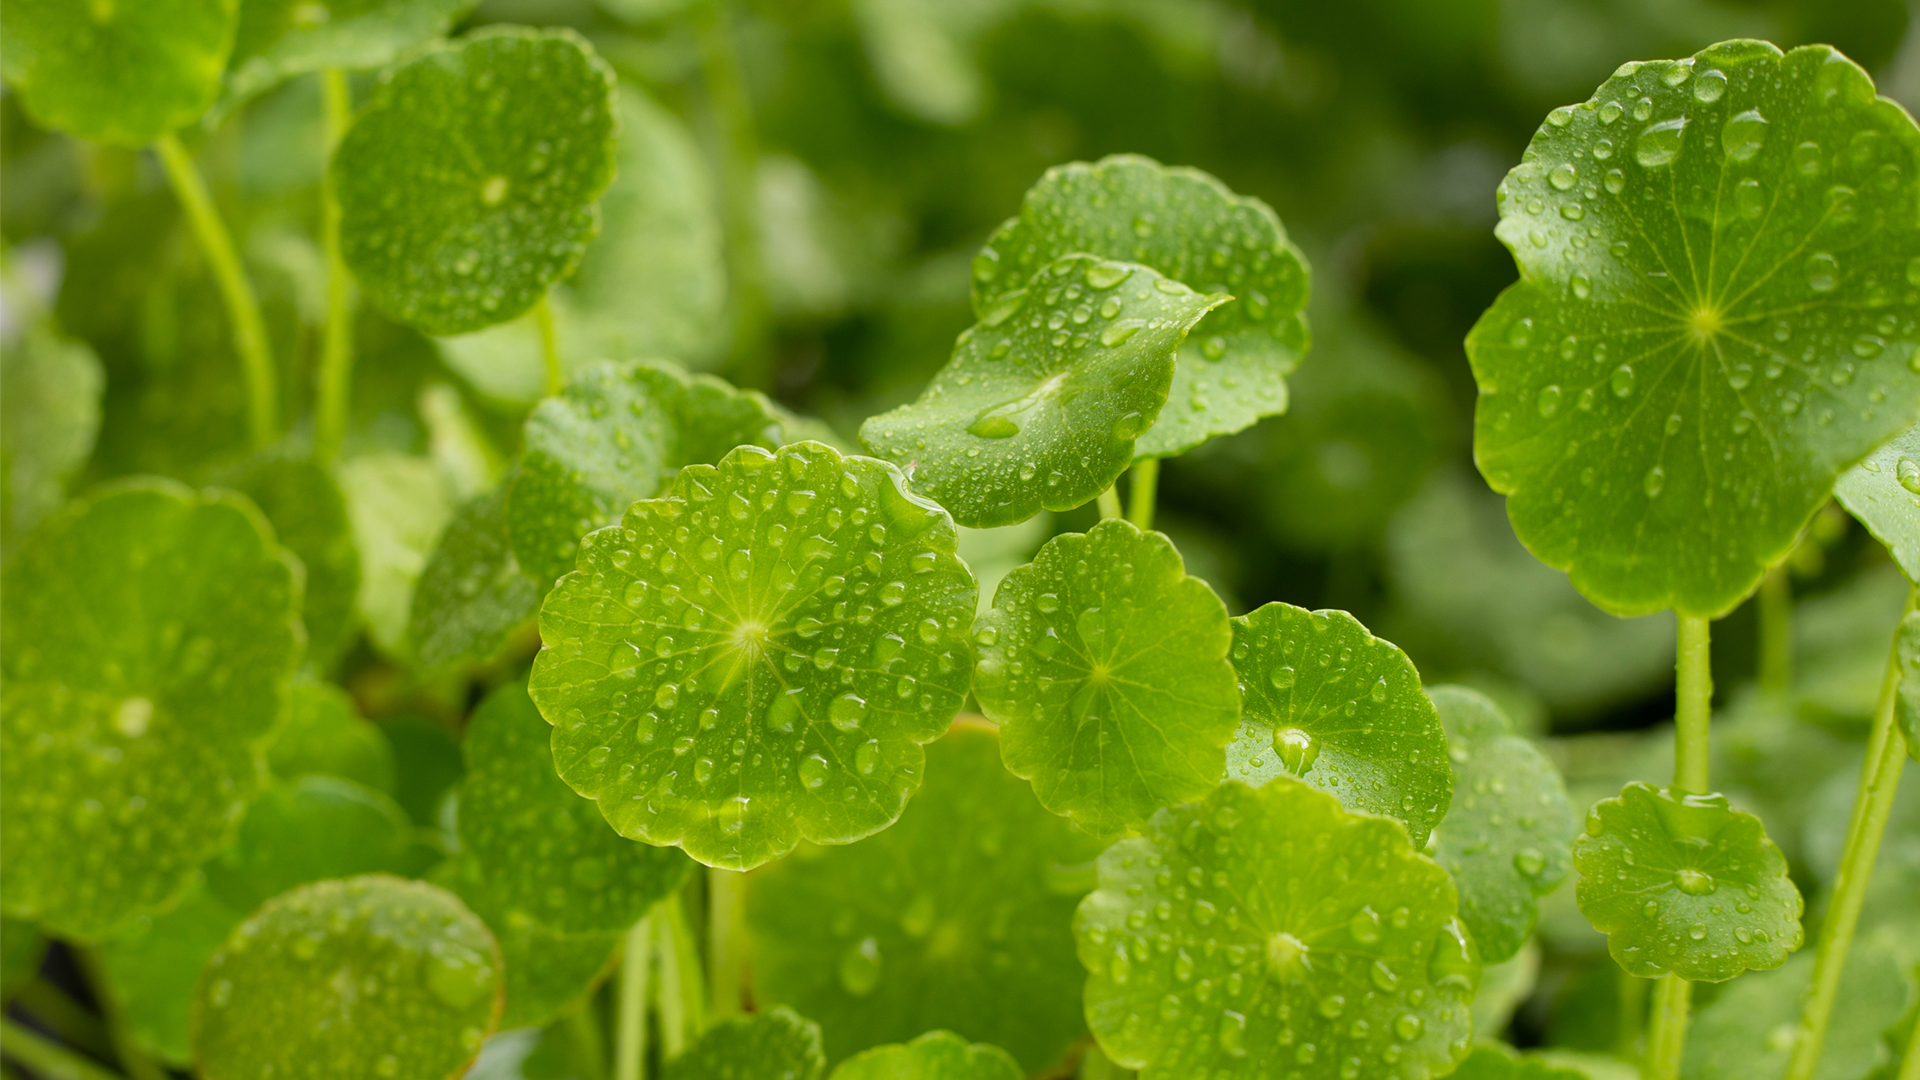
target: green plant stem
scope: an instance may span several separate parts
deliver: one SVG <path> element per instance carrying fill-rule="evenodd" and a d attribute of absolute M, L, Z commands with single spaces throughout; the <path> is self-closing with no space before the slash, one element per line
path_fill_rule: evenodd
<path fill-rule="evenodd" d="M 279 427 L 275 369 L 258 300 L 244 272 L 231 237 L 217 213 L 203 179 L 189 154 L 171 133 L 156 140 L 153 146 L 189 219 L 200 246 L 214 274 L 228 312 L 234 344 L 241 359 L 248 396 L 248 429 L 253 448 L 263 448 L 272 443 Z"/>
<path fill-rule="evenodd" d="M 1639 1057 L 1641 1052 L 1640 1042 L 1643 1032 L 1650 981 L 1621 971 L 1618 1001 L 1619 1017 L 1615 1040 L 1614 1055 L 1624 1061 L 1632 1061 Z"/>
<path fill-rule="evenodd" d="M 704 1026 L 704 996 L 698 951 L 678 896 L 668 898 L 657 907 L 654 921 L 659 929 L 659 978 L 656 990 L 656 1004 L 661 1024 L 662 1056 L 666 1061 L 676 1057 L 697 1037 Z"/>
<path fill-rule="evenodd" d="M 1897 690 L 1900 677 L 1897 647 L 1891 647 L 1880 691 L 1859 791 L 1855 801 L 1848 835 L 1817 944 L 1812 980 L 1803 1002 L 1799 1033 L 1785 1074 L 1786 1080 L 1811 1080 L 1817 1067 L 1848 954 L 1907 756 L 1904 737 L 1894 725 Z M 1910 590 L 1906 610 L 1911 612 L 1920 598 L 1920 590 Z"/>
<path fill-rule="evenodd" d="M 541 342 L 546 379 L 546 395 L 551 396 L 560 394 L 565 384 L 565 373 L 559 349 L 556 329 L 549 294 L 542 294 L 533 309 L 534 316 Z"/>
<path fill-rule="evenodd" d="M 1135 462 L 1130 468 L 1131 482 L 1127 516 L 1132 523 L 1143 530 L 1150 529 L 1153 521 L 1160 461 L 1156 458 L 1146 458 Z"/>
<path fill-rule="evenodd" d="M 1920 1080 L 1920 1024 L 1916 1024 L 1914 1032 L 1908 1043 L 1903 1060 L 1895 1080 Z"/>
<path fill-rule="evenodd" d="M 20 988 L 11 1000 L 53 1031 L 64 1042 L 96 1057 L 107 1058 L 113 1055 L 111 1040 L 102 1021 L 58 987 L 42 978 L 35 978 Z"/>
<path fill-rule="evenodd" d="M 1110 486 L 1097 496 L 1097 505 L 1101 519 L 1123 518 L 1120 498 L 1115 487 Z"/>
<path fill-rule="evenodd" d="M 708 871 L 708 963 L 710 998 L 709 1019 L 716 1021 L 739 1013 L 746 968 L 743 926 L 744 873 L 715 868 Z"/>
<path fill-rule="evenodd" d="M 645 1054 L 646 1018 L 654 931 L 651 917 L 643 917 L 626 934 L 618 991 L 618 1014 L 616 1037 L 614 1080 L 642 1080 Z"/>
<path fill-rule="evenodd" d="M 1708 619 L 1680 615 L 1678 622 L 1676 677 L 1676 732 L 1674 785 L 1691 794 L 1705 794 L 1710 790 L 1709 771 L 1709 734 L 1711 715 L 1712 683 L 1710 659 L 1710 623 Z"/>
<path fill-rule="evenodd" d="M 604 1050 L 602 1032 L 593 997 L 589 995 L 565 1020 L 573 1044 L 574 1065 L 579 1068 L 586 1080 L 602 1080 L 605 1076 Z"/>
<path fill-rule="evenodd" d="M 9 1018 L 0 1018 L 0 1052 L 48 1080 L 121 1080 L 119 1075 L 46 1038 Z"/>
<path fill-rule="evenodd" d="M 316 391 L 314 459 L 328 465 L 337 457 L 345 432 L 353 357 L 353 305 L 352 280 L 339 247 L 341 212 L 334 175 L 329 167 L 322 177 L 322 243 L 327 265 L 327 308 Z M 320 73 L 325 131 L 329 161 L 345 132 L 351 118 L 351 98 L 346 76 L 339 68 L 326 68 Z"/>
<path fill-rule="evenodd" d="M 1646 1080 L 1678 1080 L 1690 1010 L 1690 982 L 1669 973 L 1659 979 L 1654 989 L 1652 1019 L 1643 1074 Z"/>
<path fill-rule="evenodd" d="M 1772 695 L 1784 695 L 1790 689 L 1792 674 L 1793 595 L 1791 583 L 1785 563 L 1773 567 L 1763 580 L 1759 596 L 1759 623 L 1760 651 L 1758 659 L 1759 683 L 1762 690 Z"/>
<path fill-rule="evenodd" d="M 730 370 L 737 385 L 760 390 L 770 390 L 771 374 L 766 344 L 768 317 L 758 189 L 758 144 L 750 98 L 732 30 L 733 8 L 732 0 L 699 0 L 688 12 L 700 55 L 704 87 L 716 128 L 724 237 L 724 255 L 728 273 L 731 316 Z"/>

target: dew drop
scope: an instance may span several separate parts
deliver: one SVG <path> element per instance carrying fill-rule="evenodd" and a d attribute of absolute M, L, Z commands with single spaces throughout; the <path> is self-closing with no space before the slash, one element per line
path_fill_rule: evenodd
<path fill-rule="evenodd" d="M 1757 109 L 1750 109 L 1739 113 L 1729 119 L 1723 127 L 1722 138 L 1723 149 L 1728 158 L 1736 162 L 1746 162 L 1756 156 L 1764 146 L 1769 123 Z"/>
<path fill-rule="evenodd" d="M 1896 479 L 1902 488 L 1913 494 L 1920 495 L 1920 464 L 1911 459 L 1903 457 L 1897 461 L 1895 472 Z"/>
<path fill-rule="evenodd" d="M 1303 776 L 1310 772 L 1319 752 L 1318 742 L 1311 734 L 1297 727 L 1283 727 L 1275 731 L 1272 741 L 1275 750 L 1287 770 L 1297 776 Z"/>
<path fill-rule="evenodd" d="M 1838 265 L 1836 257 L 1829 253 L 1821 252 L 1809 257 L 1806 268 L 1808 285 L 1813 291 L 1821 293 L 1829 292 L 1836 288 L 1838 283 Z"/>
<path fill-rule="evenodd" d="M 829 720 L 833 727 L 843 732 L 851 732 L 859 729 L 866 713 L 867 705 L 866 701 L 854 693 L 848 692 L 835 697 L 829 705 Z"/>
<path fill-rule="evenodd" d="M 1651 125 L 1640 133 L 1635 142 L 1635 159 L 1643 168 L 1654 168 L 1666 166 L 1676 158 L 1681 150 L 1687 118 L 1680 117 Z"/>
<path fill-rule="evenodd" d="M 1561 191 L 1566 191 L 1572 189 L 1578 181 L 1578 172 L 1576 167 L 1570 163 L 1562 162 L 1554 167 L 1549 173 L 1548 178 L 1549 182 L 1554 189 Z"/>
<path fill-rule="evenodd" d="M 863 997 L 871 993 L 878 984 L 881 973 L 881 958 L 879 944 L 876 938 L 869 936 L 859 941 L 842 954 L 838 966 L 838 978 L 843 990 L 856 997 Z"/>

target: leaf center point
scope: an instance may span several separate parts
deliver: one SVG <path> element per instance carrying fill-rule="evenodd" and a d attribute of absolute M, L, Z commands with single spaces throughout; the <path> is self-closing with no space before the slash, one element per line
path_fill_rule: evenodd
<path fill-rule="evenodd" d="M 1309 969 L 1311 965 L 1308 959 L 1309 946 L 1291 933 L 1282 931 L 1270 934 L 1267 944 L 1267 959 L 1276 972 L 1285 973 L 1297 968 Z"/>
<path fill-rule="evenodd" d="M 1696 308 L 1689 316 L 1687 322 L 1689 332 L 1696 343 L 1703 346 L 1712 341 L 1725 327 L 1724 317 L 1718 309 L 1710 305 L 1703 305 Z"/>

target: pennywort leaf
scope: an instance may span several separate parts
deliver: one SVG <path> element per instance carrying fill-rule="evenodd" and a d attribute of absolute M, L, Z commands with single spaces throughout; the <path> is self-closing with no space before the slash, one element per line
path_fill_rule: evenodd
<path fill-rule="evenodd" d="M 220 478 L 224 483 L 248 496 L 268 519 L 279 542 L 300 559 L 306 573 L 302 618 L 307 634 L 307 662 L 316 670 L 325 671 L 334 664 L 355 630 L 354 602 L 361 582 L 361 569 L 344 494 L 332 474 L 307 458 L 274 457 L 257 460 Z"/>
<path fill-rule="evenodd" d="M 0 352 L 0 536 L 16 537 L 64 501 L 68 479 L 86 462 L 100 427 L 104 372 L 97 356 L 85 343 L 65 338 L 44 325 L 36 325 Z"/>
<path fill-rule="evenodd" d="M 365 71 L 389 63 L 404 49 L 445 34 L 455 19 L 473 6 L 472 0 L 242 0 L 227 80 L 229 97 L 244 100 L 296 75 L 329 67 Z"/>
<path fill-rule="evenodd" d="M 361 583 L 354 605 L 374 646 L 390 656 L 405 656 L 409 649 L 408 632 L 414 588 L 456 506 L 447 480 L 432 459 L 391 452 L 376 452 L 345 462 L 339 473 L 361 567 Z"/>
<path fill-rule="evenodd" d="M 1476 1045 L 1466 1059 L 1452 1075 L 1455 1080 L 1588 1080 L 1587 1075 L 1574 1069 L 1558 1067 L 1537 1059 L 1523 1058 L 1504 1045 L 1480 1043 Z"/>
<path fill-rule="evenodd" d="M 499 654 L 517 630 L 532 620 L 542 595 L 539 585 L 525 573 L 512 552 L 507 528 L 505 491 L 481 493 L 457 509 L 423 568 L 412 597 L 407 633 L 421 665 L 430 669 L 486 661 Z"/>
<path fill-rule="evenodd" d="M 246 915 L 213 896 L 201 883 L 196 883 L 173 907 L 161 914 L 140 917 L 102 943 L 99 954 L 105 981 L 133 1036 L 151 1053 L 172 1064 L 184 1067 L 192 1063 L 191 1014 L 199 972 Z"/>
<path fill-rule="evenodd" d="M 955 554 L 955 528 L 944 512 L 907 492 L 898 470 L 873 459 L 843 456 L 823 444 L 802 441 L 773 452 L 743 445 L 714 465 L 688 465 L 660 498 L 634 503 L 622 521 L 582 540 L 578 569 L 558 582 L 541 609 L 542 648 L 529 687 L 541 713 L 554 723 L 553 752 L 558 775 L 591 799 L 623 837 L 679 846 L 705 864 L 743 870 L 784 854 L 800 840 L 846 843 L 891 825 L 920 781 L 924 745 L 943 732 L 964 700 L 972 664 L 967 632 L 975 604 L 975 583 Z"/>
<path fill-rule="evenodd" d="M 1834 498 L 1868 529 L 1889 551 L 1909 581 L 1920 581 L 1920 426 L 1894 436 L 1839 477 L 1833 488 Z"/>
<path fill-rule="evenodd" d="M 1781 968 L 1738 979 L 1697 1015 L 1690 1026 L 1682 1069 L 1689 1080 L 1774 1080 L 1785 1075 L 1798 1028 L 1803 1000 L 1811 982 L 1814 957 L 1802 953 L 1789 959 Z M 1815 1075 L 1824 1080 L 1868 1077 L 1895 1058 L 1882 1037 L 1906 1015 L 1914 998 L 1913 980 L 1895 951 L 1873 941 L 1864 941 L 1849 953 Z"/>
<path fill-rule="evenodd" d="M 502 893 L 512 893 L 500 871 L 491 871 L 466 854 L 444 863 L 429 878 L 452 892 L 489 927 L 500 947 L 504 965 L 505 1004 L 499 1025 L 502 1030 L 546 1025 L 576 1006 L 609 975 L 617 961 L 623 935 L 618 932 L 562 933 L 502 900 Z"/>
<path fill-rule="evenodd" d="M 817 1080 L 825 1070 L 819 1025 L 781 1006 L 765 1012 L 731 1017 L 709 1028 L 691 1048 L 665 1065 L 662 1080 Z"/>
<path fill-rule="evenodd" d="M 1017 1063 L 1003 1050 L 992 1045 L 973 1043 L 949 1031 L 930 1031 L 909 1043 L 876 1047 L 850 1058 L 834 1070 L 831 1080 L 1019 1080 L 1026 1075 Z"/>

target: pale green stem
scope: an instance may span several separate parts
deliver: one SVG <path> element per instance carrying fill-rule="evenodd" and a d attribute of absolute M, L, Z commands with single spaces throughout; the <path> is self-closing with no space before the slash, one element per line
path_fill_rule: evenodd
<path fill-rule="evenodd" d="M 167 1080 L 166 1073 L 147 1055 L 126 1019 L 124 1009 L 116 989 L 107 977 L 104 963 L 97 948 L 76 948 L 74 953 L 91 987 L 116 1057 L 124 1071 L 134 1080 Z"/>
<path fill-rule="evenodd" d="M 1690 983 L 1676 975 L 1669 974 L 1662 977 L 1655 986 L 1652 1021 L 1643 1073 L 1646 1080 L 1675 1080 L 1679 1077 L 1690 1008 Z"/>
<path fill-rule="evenodd" d="M 541 342 L 546 379 L 546 395 L 551 396 L 561 394 L 565 384 L 565 373 L 560 354 L 554 318 L 548 294 L 543 293 L 533 308 L 533 312 Z"/>
<path fill-rule="evenodd" d="M 740 872 L 714 868 L 708 871 L 709 908 L 708 927 L 708 967 L 711 998 L 709 1017 L 717 1021 L 739 1012 L 746 969 L 742 923 L 745 874 Z"/>
<path fill-rule="evenodd" d="M 9 1018 L 0 1018 L 0 1052 L 48 1080 L 123 1080 L 119 1075 L 46 1038 Z"/>
<path fill-rule="evenodd" d="M 1648 993 L 1651 984 L 1649 980 L 1620 971 L 1619 1002 L 1619 1020 L 1615 1040 L 1615 1056 L 1629 1062 L 1640 1056 L 1640 1042 L 1643 1031 Z"/>
<path fill-rule="evenodd" d="M 590 996 L 567 1017 L 567 1027 L 573 1041 L 576 1058 L 575 1063 L 585 1075 L 586 1080 L 602 1080 L 605 1076 L 603 1036 L 598 1016 L 595 1010 L 594 999 Z"/>
<path fill-rule="evenodd" d="M 251 441 L 256 450 L 272 443 L 278 432 L 278 413 L 276 379 L 268 338 L 258 301 L 241 264 L 228 231 L 219 218 L 205 184 L 190 155 L 170 133 L 157 139 L 153 145 L 213 272 L 229 316 L 234 344 L 241 358 L 248 399 L 248 428 Z"/>
<path fill-rule="evenodd" d="M 1709 765 L 1709 737 L 1712 697 L 1710 619 L 1679 615 L 1677 630 L 1675 765 L 1673 786 L 1686 793 L 1705 794 L 1710 790 Z M 1664 975 L 1656 986 L 1644 1073 L 1648 1080 L 1676 1080 L 1689 1019 L 1690 984 L 1675 974 Z"/>
<path fill-rule="evenodd" d="M 326 322 L 324 327 L 316 397 L 314 459 L 328 465 L 337 457 L 343 440 L 350 397 L 350 385 L 353 356 L 353 305 L 352 280 L 341 253 L 340 238 L 341 211 L 333 172 L 330 166 L 322 177 L 322 243 L 328 269 Z M 351 117 L 351 98 L 346 76 L 339 68 L 327 68 L 320 72 L 325 130 L 329 160 L 345 133 Z"/>
<path fill-rule="evenodd" d="M 1906 1049 L 1904 1059 L 1895 1080 L 1920 1080 L 1920 1023 L 1916 1023 L 1914 1032 Z"/>
<path fill-rule="evenodd" d="M 1141 530 L 1151 529 L 1153 521 L 1160 461 L 1156 458 L 1145 458 L 1135 462 L 1130 469 L 1131 482 L 1127 518 Z"/>
<path fill-rule="evenodd" d="M 1120 498 L 1115 487 L 1109 487 L 1100 493 L 1096 501 L 1101 519 L 1110 519 L 1123 517 Z"/>
<path fill-rule="evenodd" d="M 1759 598 L 1759 633 L 1760 639 L 1759 684 L 1768 694 L 1783 695 L 1790 689 L 1792 673 L 1793 595 L 1786 565 L 1782 563 L 1774 567 L 1763 580 Z"/>
<path fill-rule="evenodd" d="M 641 1080 L 644 1068 L 647 1006 L 649 991 L 648 983 L 652 957 L 653 919 L 644 916 L 626 934 L 618 991 L 616 1042 L 614 1080 Z"/>
<path fill-rule="evenodd" d="M 656 1004 L 661 1023 L 662 1058 L 670 1061 L 684 1051 L 704 1028 L 704 996 L 698 951 L 679 899 L 676 895 L 663 901 L 656 909 L 659 932 L 659 978 L 656 990 Z"/>
<path fill-rule="evenodd" d="M 758 147 L 751 102 L 732 30 L 732 0 L 699 0 L 689 13 L 701 58 L 703 80 L 717 130 L 725 249 L 732 317 L 731 372 L 737 384 L 756 389 L 769 390 L 770 378 L 766 341 L 768 316 L 758 190 Z"/>
<path fill-rule="evenodd" d="M 1786 1072 L 1786 1080 L 1811 1080 L 1817 1067 L 1849 950 L 1907 756 L 1905 740 L 1894 724 L 1899 671 L 1897 646 L 1890 653 L 1877 704 L 1869 746 L 1846 843 L 1818 939 L 1812 980 L 1803 1002 L 1799 1033 Z M 1910 590 L 1907 611 L 1914 610 L 1920 591 Z"/>

